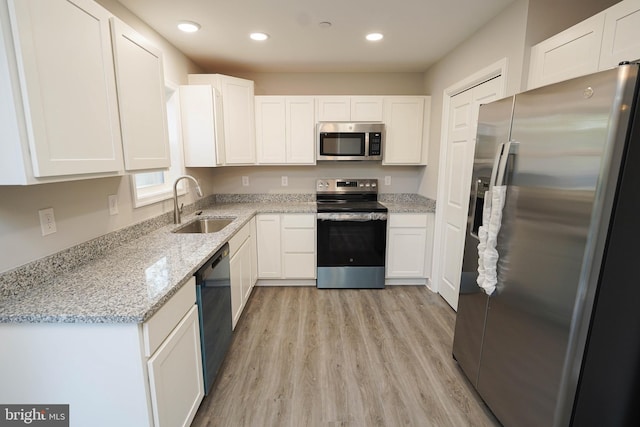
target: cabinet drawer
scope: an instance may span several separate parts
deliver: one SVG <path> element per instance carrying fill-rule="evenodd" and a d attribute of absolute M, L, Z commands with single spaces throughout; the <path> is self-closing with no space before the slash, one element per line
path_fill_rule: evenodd
<path fill-rule="evenodd" d="M 389 227 L 427 227 L 427 214 L 393 214 L 389 216 Z"/>
<path fill-rule="evenodd" d="M 287 214 L 282 216 L 282 228 L 315 228 L 315 214 Z"/>
<path fill-rule="evenodd" d="M 196 303 L 195 282 L 195 277 L 193 277 L 163 306 L 147 321 L 143 325 L 143 330 L 145 353 L 147 357 L 151 356 L 189 310 Z"/>
<path fill-rule="evenodd" d="M 233 256 L 242 245 L 250 236 L 251 226 L 250 228 L 250 223 L 248 223 L 240 229 L 229 241 L 230 257 L 234 257 Z"/>
<path fill-rule="evenodd" d="M 283 252 L 288 253 L 292 252 L 305 253 L 315 253 L 315 235 L 314 230 L 310 229 L 296 228 L 298 229 L 284 229 L 282 232 L 282 236 Z"/>

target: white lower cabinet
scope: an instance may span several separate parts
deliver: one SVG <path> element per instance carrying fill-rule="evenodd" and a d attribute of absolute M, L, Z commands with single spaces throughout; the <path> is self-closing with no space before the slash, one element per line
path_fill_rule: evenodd
<path fill-rule="evenodd" d="M 0 403 L 46 402 L 70 404 L 71 426 L 109 427 L 119 425 L 142 426 L 189 426 L 204 395 L 199 326 L 196 303 L 195 282 L 193 277 L 149 319 L 143 323 L 46 323 L 0 324 L 0 341 L 4 347 L 0 354 Z"/>
<path fill-rule="evenodd" d="M 256 261 L 255 243 L 256 235 L 252 232 L 255 222 L 255 217 L 234 235 L 229 242 L 230 248 L 230 265 L 231 287 L 232 326 L 235 330 L 236 325 L 239 320 L 249 298 L 252 290 L 255 284 L 256 278 L 254 266 Z"/>
<path fill-rule="evenodd" d="M 433 214 L 423 213 L 391 213 L 389 217 L 387 245 L 386 275 L 387 279 L 418 279 L 422 283 L 430 276 L 431 252 L 433 229 Z"/>
<path fill-rule="evenodd" d="M 259 214 L 257 220 L 258 279 L 307 279 L 312 280 L 316 278 L 316 221 L 315 214 Z"/>
<path fill-rule="evenodd" d="M 148 365 L 150 387 L 154 421 L 154 426 L 189 426 L 194 417 L 204 394 L 202 363 L 200 354 L 200 342 L 198 308 L 194 305 L 183 319 L 149 360 Z"/>

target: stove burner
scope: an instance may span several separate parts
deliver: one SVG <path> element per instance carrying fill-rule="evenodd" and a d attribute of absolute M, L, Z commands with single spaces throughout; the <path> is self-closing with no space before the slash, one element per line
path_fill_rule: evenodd
<path fill-rule="evenodd" d="M 334 212 L 388 212 L 387 208 L 377 201 L 377 179 L 351 179 L 347 180 L 339 179 L 325 179 L 323 180 L 318 180 L 316 185 L 317 191 L 317 211 L 325 213 Z"/>

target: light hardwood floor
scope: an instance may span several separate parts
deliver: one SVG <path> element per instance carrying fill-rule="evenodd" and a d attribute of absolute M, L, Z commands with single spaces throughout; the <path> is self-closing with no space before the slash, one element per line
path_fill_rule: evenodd
<path fill-rule="evenodd" d="M 310 287 L 256 287 L 239 324 L 217 382 L 200 407 L 192 426 L 495 426 L 499 425 L 469 384 L 451 356 L 455 314 L 441 298 L 424 287 L 395 286 L 380 290 L 320 290 Z"/>

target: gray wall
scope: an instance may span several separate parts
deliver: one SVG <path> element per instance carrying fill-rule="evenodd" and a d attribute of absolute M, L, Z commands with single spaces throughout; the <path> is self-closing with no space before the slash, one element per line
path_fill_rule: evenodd
<path fill-rule="evenodd" d="M 427 197 L 436 199 L 437 191 L 437 184 L 443 102 L 443 92 L 448 88 L 474 74 L 480 70 L 507 57 L 507 93 L 512 94 L 519 91 L 521 84 L 528 2 L 527 0 L 517 0 L 470 38 L 459 46 L 427 71 L 424 78 L 425 91 L 432 95 L 432 105 L 429 158 L 429 163 L 421 179 L 419 193 Z"/>

